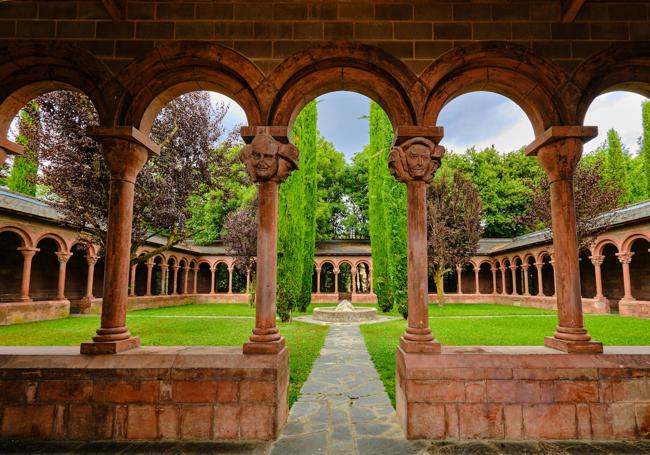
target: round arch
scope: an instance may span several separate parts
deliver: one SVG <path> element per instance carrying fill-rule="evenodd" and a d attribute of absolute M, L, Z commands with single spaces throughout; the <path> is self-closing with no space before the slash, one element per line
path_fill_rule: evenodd
<path fill-rule="evenodd" d="M 617 252 L 623 251 L 621 247 L 620 243 L 613 238 L 605 238 L 600 240 L 594 245 L 593 250 L 593 255 L 603 255 L 603 249 L 609 244 L 613 245 L 617 250 Z"/>
<path fill-rule="evenodd" d="M 32 248 L 35 244 L 32 240 L 31 236 L 27 232 L 22 229 L 18 227 L 12 226 L 4 226 L 0 228 L 0 233 L 5 232 L 11 232 L 17 235 L 21 242 L 22 247 Z"/>
<path fill-rule="evenodd" d="M 373 46 L 349 42 L 340 42 L 316 46 L 294 54 L 274 69 L 269 78 L 271 86 L 277 87 L 277 92 L 268 114 L 268 125 L 291 125 L 298 114 L 307 103 L 325 93 L 336 91 L 353 91 L 371 98 L 383 108 L 395 126 L 417 124 L 417 104 L 421 103 L 424 91 L 418 79 L 403 62 L 382 50 Z"/>
<path fill-rule="evenodd" d="M 632 246 L 635 241 L 639 239 L 643 239 L 650 242 L 650 235 L 646 235 L 645 233 L 636 233 L 638 234 L 633 234 L 627 237 L 623 242 L 620 250 L 623 254 L 631 251 Z"/>
<path fill-rule="evenodd" d="M 69 252 L 68 248 L 67 243 L 62 237 L 55 233 L 44 233 L 39 236 L 34 243 L 37 245 L 44 239 L 50 239 L 54 241 L 58 246 L 58 252 L 64 253 L 65 252 Z"/>
<path fill-rule="evenodd" d="M 570 81 L 574 87 L 573 93 L 575 94 L 568 106 L 574 106 L 575 110 L 572 114 L 577 124 L 582 124 L 589 108 L 595 98 L 604 93 L 616 90 L 622 90 L 634 92 L 650 98 L 650 42 L 636 42 L 616 45 L 591 56 L 576 69 Z"/>
<path fill-rule="evenodd" d="M 218 44 L 199 41 L 184 41 L 164 44 L 145 55 L 133 61 L 118 73 L 117 79 L 124 88 L 125 94 L 119 103 L 116 124 L 134 125 L 147 135 L 159 111 L 169 102 L 182 94 L 194 91 L 215 91 L 231 98 L 241 106 L 247 116 L 250 125 L 262 124 L 265 99 L 260 99 L 260 94 L 264 95 L 268 91 L 263 87 L 264 75 L 250 60 L 235 51 Z"/>
<path fill-rule="evenodd" d="M 421 77 L 427 91 L 427 95 L 422 116 L 424 124 L 435 125 L 440 112 L 446 104 L 458 96 L 475 91 L 491 91 L 507 97 L 517 104 L 524 112 L 530 121 L 536 136 L 551 126 L 561 124 L 566 115 L 562 103 L 556 102 L 555 95 L 557 88 L 565 85 L 567 81 L 566 75 L 554 62 L 536 55 L 528 49 L 512 43 L 494 42 L 481 42 L 450 50 L 435 61 L 424 71 Z"/>
<path fill-rule="evenodd" d="M 99 60 L 87 51 L 72 44 L 41 41 L 32 41 L 28 43 L 16 43 L 2 48 L 0 63 L 0 137 L 6 138 L 10 125 L 18 111 L 31 100 L 45 93 L 56 90 L 70 90 L 83 93 L 92 101 L 102 123 L 112 116 L 110 102 L 120 90 L 116 87 L 110 70 Z"/>

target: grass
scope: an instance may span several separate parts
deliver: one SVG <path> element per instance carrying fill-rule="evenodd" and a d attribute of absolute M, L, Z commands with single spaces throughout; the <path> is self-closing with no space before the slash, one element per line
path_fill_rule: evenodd
<path fill-rule="evenodd" d="M 460 319 L 430 318 L 430 324 L 433 332 L 438 340 L 444 345 L 502 345 L 506 346 L 521 345 L 542 345 L 544 337 L 553 334 L 557 321 L 555 316 L 525 316 L 531 313 L 521 312 L 522 317 L 512 317 L 499 305 L 466 305 L 466 314 L 479 315 L 476 307 L 490 306 L 494 309 L 492 314 L 503 317 L 491 318 L 474 318 L 470 316 Z M 400 336 L 406 328 L 406 320 L 360 326 L 372 359 L 393 405 L 395 404 L 395 352 Z M 650 320 L 634 318 L 624 318 L 612 315 L 605 316 L 585 315 L 585 323 L 593 338 L 602 342 L 606 345 L 650 345 Z M 448 305 L 450 313 L 457 315 L 457 311 L 462 311 L 461 305 Z M 511 314 L 519 310 L 529 310 L 521 308 L 510 307 Z"/>
<path fill-rule="evenodd" d="M 131 332 L 140 336 L 143 346 L 233 346 L 242 345 L 248 338 L 254 323 L 253 319 L 235 319 L 165 318 L 143 317 L 161 315 L 183 316 L 212 315 L 231 316 L 254 315 L 254 308 L 252 313 L 243 314 L 250 310 L 246 305 L 204 304 L 151 310 L 133 311 L 128 314 L 127 323 Z M 76 345 L 89 340 L 99 326 L 99 317 L 72 318 L 21 324 L 0 327 L 0 345 Z M 290 373 L 289 402 L 291 406 L 297 399 L 299 392 L 323 346 L 328 327 L 296 322 L 278 324 L 290 350 Z"/>

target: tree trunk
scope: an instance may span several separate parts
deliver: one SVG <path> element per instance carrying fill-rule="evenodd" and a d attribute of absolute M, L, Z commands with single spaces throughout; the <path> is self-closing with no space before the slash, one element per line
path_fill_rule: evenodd
<path fill-rule="evenodd" d="M 439 308 L 442 308 L 444 304 L 444 296 L 443 291 L 444 283 L 443 281 L 445 270 L 441 269 L 437 269 L 434 273 L 434 280 L 436 285 L 437 297 L 437 304 Z"/>

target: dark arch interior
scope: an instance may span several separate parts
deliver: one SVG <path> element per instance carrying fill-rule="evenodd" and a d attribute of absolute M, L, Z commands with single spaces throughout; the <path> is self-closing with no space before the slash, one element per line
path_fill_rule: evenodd
<path fill-rule="evenodd" d="M 5 231 L 7 232 L 0 232 L 0 302 L 10 302 L 19 300 L 22 275 L 23 259 L 23 254 L 17 249 L 23 246 L 21 238 L 16 233 Z"/>

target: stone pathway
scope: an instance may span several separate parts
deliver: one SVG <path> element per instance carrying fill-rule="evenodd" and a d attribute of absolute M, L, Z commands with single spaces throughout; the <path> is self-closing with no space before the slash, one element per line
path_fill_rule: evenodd
<path fill-rule="evenodd" d="M 280 437 L 272 446 L 271 455 L 298 454 L 417 454 L 425 449 L 426 443 L 406 441 L 398 424 L 396 415 L 368 353 L 358 325 L 332 326 L 319 356 L 301 391 L 301 396 L 291 409 L 288 421 Z"/>

